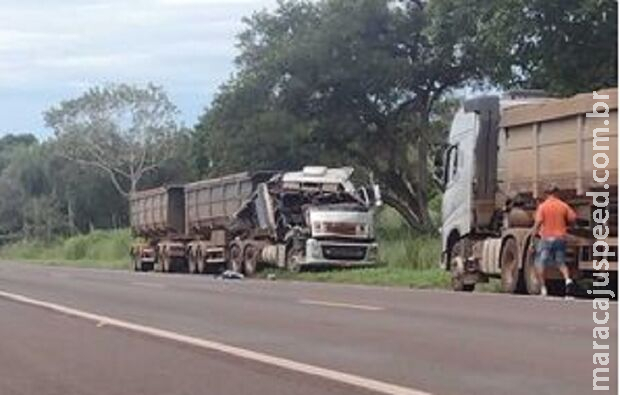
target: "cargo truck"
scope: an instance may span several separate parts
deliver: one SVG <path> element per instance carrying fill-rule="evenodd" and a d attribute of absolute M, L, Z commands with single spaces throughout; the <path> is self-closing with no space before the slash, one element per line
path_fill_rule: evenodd
<path fill-rule="evenodd" d="M 136 270 L 185 271 L 192 273 L 218 272 L 226 269 L 252 276 L 263 264 L 295 271 L 308 266 L 368 266 L 376 263 L 377 253 L 374 224 L 374 209 L 382 203 L 378 186 L 356 189 L 351 181 L 353 168 L 306 167 L 301 172 L 248 172 L 181 185 L 163 187 L 134 194 L 130 199 L 131 225 L 134 235 L 143 240 L 132 247 L 133 266 Z"/>
<path fill-rule="evenodd" d="M 554 185 L 560 188 L 560 197 L 576 210 L 579 218 L 569 232 L 567 248 L 567 262 L 573 278 L 583 281 L 593 277 L 593 200 L 587 193 L 604 191 L 609 193 L 608 215 L 610 232 L 607 242 L 610 246 L 609 261 L 613 284 L 617 283 L 617 212 L 617 127 L 617 89 L 597 92 L 604 99 L 594 100 L 592 92 L 565 99 L 542 98 L 522 93 L 509 94 L 504 97 L 488 96 L 466 101 L 454 118 L 449 135 L 449 144 L 444 157 L 444 188 L 442 215 L 442 267 L 451 273 L 453 290 L 472 291 L 477 283 L 493 277 L 500 278 L 503 292 L 538 294 L 541 287 L 534 273 L 535 244 L 538 236 L 532 232 L 537 204 L 543 199 L 546 185 Z M 610 175 L 605 183 L 596 182 L 593 177 L 593 155 L 603 151 L 609 159 L 606 169 Z M 551 272 L 548 287 L 550 292 L 563 292 L 563 283 L 558 272 Z M 596 102 L 604 102 L 609 109 L 607 117 L 587 117 Z"/>

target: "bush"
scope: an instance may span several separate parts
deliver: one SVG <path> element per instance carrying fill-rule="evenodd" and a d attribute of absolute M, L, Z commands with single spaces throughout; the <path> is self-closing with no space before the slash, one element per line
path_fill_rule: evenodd
<path fill-rule="evenodd" d="M 127 262 L 132 238 L 129 230 L 120 230 L 106 231 L 98 230 L 87 234 L 74 236 L 63 240 L 58 239 L 49 243 L 38 241 L 23 241 L 3 247 L 0 251 L 0 256 L 11 259 L 75 261 L 107 262 L 112 264 L 116 263 Z"/>
<path fill-rule="evenodd" d="M 441 251 L 441 243 L 438 236 L 417 234 L 409 229 L 407 225 L 402 219 L 399 214 L 392 209 L 386 207 L 379 213 L 377 221 L 377 233 L 379 241 L 379 258 L 382 263 L 393 268 L 418 270 L 423 269 L 433 269 L 438 267 Z"/>

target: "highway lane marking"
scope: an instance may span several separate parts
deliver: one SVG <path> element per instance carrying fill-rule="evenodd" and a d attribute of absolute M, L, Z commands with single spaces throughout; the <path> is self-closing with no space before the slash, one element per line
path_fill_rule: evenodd
<path fill-rule="evenodd" d="M 156 288 L 161 289 L 166 288 L 166 285 L 158 283 L 140 282 L 132 282 L 131 285 L 143 287 L 148 288 Z"/>
<path fill-rule="evenodd" d="M 345 303 L 325 301 L 313 300 L 304 299 L 299 301 L 299 303 L 309 305 L 323 306 L 327 307 L 344 308 L 360 310 L 369 311 L 380 311 L 384 310 L 384 308 L 376 306 L 362 305 Z"/>
<path fill-rule="evenodd" d="M 71 277 L 69 274 L 60 272 L 52 272 L 48 275 L 53 278 L 64 279 L 70 279 Z"/>
<path fill-rule="evenodd" d="M 35 299 L 25 296 L 4 291 L 0 291 L 0 297 L 8 300 L 42 308 L 69 316 L 94 322 L 99 326 L 106 326 L 118 328 L 155 337 L 214 351 L 300 373 L 306 374 L 388 395 L 432 395 L 430 393 L 394 384 L 304 363 L 213 341 L 181 334 L 174 332 L 143 325 L 88 312 L 53 303 Z"/>

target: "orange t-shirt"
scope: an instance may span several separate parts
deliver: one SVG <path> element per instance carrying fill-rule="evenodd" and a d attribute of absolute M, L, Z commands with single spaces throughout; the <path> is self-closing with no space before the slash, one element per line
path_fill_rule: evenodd
<path fill-rule="evenodd" d="M 566 235 L 568 224 L 575 221 L 577 216 L 573 209 L 567 204 L 561 200 L 553 196 L 546 199 L 538 208 L 536 214 L 536 221 L 541 224 L 540 232 L 540 236 L 544 238 L 555 237 L 562 237 Z"/>

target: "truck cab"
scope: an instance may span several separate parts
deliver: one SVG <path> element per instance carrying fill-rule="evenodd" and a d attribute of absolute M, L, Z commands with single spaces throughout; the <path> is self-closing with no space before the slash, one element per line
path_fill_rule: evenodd
<path fill-rule="evenodd" d="M 505 94 L 502 98 L 498 96 L 484 96 L 465 101 L 454 117 L 448 137 L 448 146 L 445 152 L 443 174 L 444 191 L 442 205 L 442 266 L 447 269 L 449 264 L 450 253 L 457 241 L 473 232 L 487 235 L 499 231 L 501 224 L 498 212 L 502 207 L 497 207 L 496 196 L 501 182 L 502 164 L 498 162 L 498 151 L 501 144 L 500 140 L 504 138 L 499 125 L 501 112 L 511 107 L 525 104 L 542 103 L 549 100 L 545 98 L 537 91 L 526 91 Z"/>
<path fill-rule="evenodd" d="M 455 115 L 449 135 L 448 147 L 445 153 L 443 180 L 445 188 L 442 203 L 442 250 L 444 254 L 442 265 L 447 268 L 449 251 L 460 236 L 468 234 L 472 224 L 472 201 L 472 192 L 474 180 L 474 162 L 473 158 L 474 148 L 478 133 L 476 129 L 477 115 L 473 112 L 467 112 L 462 107 Z"/>
<path fill-rule="evenodd" d="M 451 272 L 453 288 L 460 291 L 472 291 L 476 283 L 486 281 L 491 277 L 500 278 L 504 292 L 537 294 L 541 287 L 535 275 L 533 247 L 538 235 L 531 233 L 537 204 L 544 198 L 543 188 L 552 184 L 559 187 L 561 197 L 577 211 L 577 221 L 567 235 L 567 265 L 574 279 L 590 280 L 593 275 L 592 245 L 595 241 L 592 235 L 592 213 L 594 208 L 587 194 L 607 188 L 610 192 L 610 213 L 617 213 L 617 197 L 614 186 L 605 186 L 591 177 L 593 166 L 591 153 L 598 143 L 617 140 L 617 89 L 609 89 L 602 92 L 609 110 L 605 121 L 589 115 L 595 102 L 591 92 L 564 99 L 547 98 L 536 92 L 509 93 L 503 97 L 485 96 L 466 101 L 454 117 L 445 151 L 443 172 L 444 190 L 442 206 L 442 267 Z M 617 251 L 617 223 L 612 217 L 608 225 L 610 250 Z M 617 152 L 609 150 L 609 173 L 617 175 Z M 552 269 L 547 275 L 547 281 L 560 283 L 561 276 Z M 617 263 L 610 260 L 610 272 L 617 272 Z M 609 137 L 597 139 L 596 134 L 608 133 Z"/>
<path fill-rule="evenodd" d="M 297 230 L 296 245 L 289 250 L 288 265 L 296 269 L 306 266 L 365 266 L 375 264 L 377 257 L 377 244 L 375 238 L 374 215 L 375 207 L 381 205 L 380 191 L 378 187 L 356 189 L 351 181 L 352 168 L 305 167 L 301 172 L 283 173 L 281 180 L 281 194 L 294 196 L 304 202 L 290 206 L 298 209 L 301 223 Z"/>

